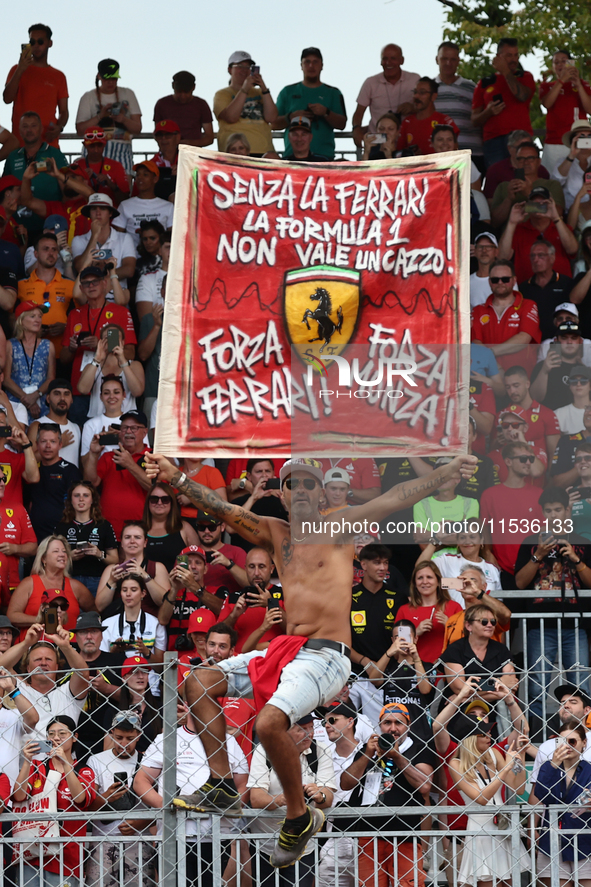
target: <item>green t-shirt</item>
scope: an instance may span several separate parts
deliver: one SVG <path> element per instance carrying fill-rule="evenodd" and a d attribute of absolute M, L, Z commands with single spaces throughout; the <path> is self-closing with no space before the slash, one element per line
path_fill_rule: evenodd
<path fill-rule="evenodd" d="M 457 495 L 453 500 L 442 502 L 433 497 L 428 497 L 420 501 L 413 506 L 413 522 L 422 525 L 424 532 L 432 533 L 431 526 L 433 522 L 440 524 L 444 521 L 449 522 L 461 522 L 478 518 L 479 512 L 479 502 L 475 499 Z M 444 534 L 457 531 L 452 528 L 445 527 L 445 531 L 441 526 L 438 534 Z"/>
<path fill-rule="evenodd" d="M 276 105 L 280 116 L 288 116 L 292 113 L 299 110 L 306 111 L 309 104 L 321 104 L 336 113 L 346 115 L 344 99 L 340 90 L 322 83 L 317 87 L 307 87 L 301 81 L 283 88 L 277 98 Z M 310 149 L 312 153 L 320 155 L 330 160 L 334 159 L 335 148 L 334 129 L 325 118 L 316 118 L 311 116 L 313 138 Z M 289 156 L 293 153 L 286 128 L 284 137 L 285 145 L 285 156 Z"/>
<path fill-rule="evenodd" d="M 62 201 L 62 194 L 59 184 L 55 178 L 45 173 L 41 173 L 32 180 L 31 185 L 34 196 L 41 200 L 52 201 Z M 22 181 L 27 164 L 24 147 L 11 152 L 6 161 L 3 175 L 13 175 Z M 57 149 L 43 142 L 35 158 L 37 162 L 50 158 L 55 159 L 58 169 L 68 166 L 68 159 Z"/>
<path fill-rule="evenodd" d="M 591 503 L 586 499 L 580 499 L 573 502 L 571 508 L 571 513 L 573 524 L 573 531 L 591 541 Z"/>
<path fill-rule="evenodd" d="M 565 203 L 563 190 L 559 182 L 553 180 L 541 179 L 537 179 L 532 183 L 532 188 L 543 187 L 549 191 L 557 206 L 564 209 Z M 492 210 L 500 206 L 509 195 L 509 182 L 502 182 L 496 187 L 491 206 Z M 523 192 L 519 192 L 511 200 L 512 205 L 519 202 L 526 200 Z"/>

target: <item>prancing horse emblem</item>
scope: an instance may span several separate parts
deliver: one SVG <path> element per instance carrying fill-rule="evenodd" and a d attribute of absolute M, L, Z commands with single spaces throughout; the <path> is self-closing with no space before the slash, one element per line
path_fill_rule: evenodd
<path fill-rule="evenodd" d="M 323 341 L 324 344 L 319 348 L 321 353 L 326 345 L 330 344 L 332 337 L 336 332 L 341 333 L 343 322 L 343 316 L 342 305 L 337 308 L 337 322 L 335 323 L 330 316 L 332 312 L 332 301 L 329 293 L 324 287 L 317 287 L 315 291 L 309 298 L 313 301 L 317 301 L 319 304 L 314 310 L 307 308 L 304 313 L 301 322 L 306 324 L 307 329 L 311 331 L 310 325 L 308 321 L 311 319 L 317 322 L 317 337 L 307 340 L 310 342 Z"/>

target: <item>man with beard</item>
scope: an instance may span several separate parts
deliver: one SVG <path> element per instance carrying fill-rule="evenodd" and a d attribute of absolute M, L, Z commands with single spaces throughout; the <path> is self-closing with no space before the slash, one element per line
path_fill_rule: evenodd
<path fill-rule="evenodd" d="M 429 77 L 422 77 L 418 81 L 413 93 L 413 112 L 403 119 L 398 140 L 398 149 L 405 149 L 415 145 L 418 149 L 417 154 L 432 154 L 433 150 L 431 135 L 435 126 L 439 124 L 444 124 L 451 127 L 457 138 L 459 130 L 452 118 L 447 115 L 437 112 L 434 103 L 438 89 L 438 84 Z"/>
<path fill-rule="evenodd" d="M 62 435 L 59 453 L 60 457 L 79 467 L 80 439 L 80 427 L 68 419 L 68 413 L 73 401 L 71 383 L 64 379 L 55 379 L 49 384 L 46 394 L 46 402 L 49 408 L 47 416 L 43 418 L 43 423 L 52 423 L 60 426 Z M 29 427 L 28 436 L 35 451 L 39 420 L 35 420 Z"/>
<path fill-rule="evenodd" d="M 206 553 L 208 566 L 208 585 L 216 587 L 225 585 L 230 593 L 239 591 L 249 583 L 244 569 L 246 558 L 246 552 L 237 546 L 222 543 L 222 536 L 226 529 L 226 525 L 213 514 L 199 510 L 196 519 L 196 528 L 201 546 Z"/>

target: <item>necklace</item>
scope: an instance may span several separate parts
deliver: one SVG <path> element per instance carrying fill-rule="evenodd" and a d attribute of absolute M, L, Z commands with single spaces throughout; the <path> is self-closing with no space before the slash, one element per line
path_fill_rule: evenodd
<path fill-rule="evenodd" d="M 292 534 L 292 540 L 297 543 L 299 543 L 303 542 L 307 537 L 308 539 L 309 534 L 305 534 L 301 539 L 299 539 Z"/>

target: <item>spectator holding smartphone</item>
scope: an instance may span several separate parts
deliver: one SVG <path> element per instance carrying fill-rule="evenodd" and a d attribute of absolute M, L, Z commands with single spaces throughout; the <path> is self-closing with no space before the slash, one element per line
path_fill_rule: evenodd
<path fill-rule="evenodd" d="M 238 636 L 235 653 L 243 652 L 245 643 L 249 640 L 249 649 L 265 649 L 273 638 L 284 632 L 284 625 L 279 619 L 276 613 L 267 609 L 269 599 L 282 600 L 281 587 L 270 582 L 275 567 L 270 555 L 265 549 L 253 548 L 247 553 L 245 564 L 246 586 L 237 593 L 230 593 L 225 602 L 219 617 L 226 625 L 236 629 Z M 267 627 L 263 633 L 261 629 L 265 623 Z"/>
<path fill-rule="evenodd" d="M 144 393 L 145 381 L 144 368 L 139 360 L 128 359 L 125 353 L 125 331 L 116 323 L 108 323 L 101 329 L 94 358 L 82 371 L 77 384 L 79 393 L 90 397 L 88 417 L 94 418 L 102 414 L 101 390 L 104 379 L 108 377 L 121 379 L 125 395 L 122 408 L 125 412 L 136 409 L 136 399 Z"/>
<path fill-rule="evenodd" d="M 162 697 L 153 693 L 152 666 L 143 656 L 137 655 L 126 658 L 121 671 L 122 684 L 110 713 L 106 715 L 104 723 L 109 724 L 114 720 L 117 712 L 135 711 L 139 716 L 139 722 L 140 735 L 136 748 L 139 753 L 143 754 L 149 745 L 162 731 L 162 718 L 161 713 Z M 114 744 L 114 737 L 109 733 L 105 739 L 105 749 L 111 748 Z"/>
<path fill-rule="evenodd" d="M 568 154 L 556 167 L 551 173 L 553 178 L 560 183 L 564 191 L 567 211 L 569 209 L 584 183 L 584 176 L 589 167 L 589 160 L 591 156 L 591 123 L 585 118 L 573 123 L 570 131 L 565 133 L 562 138 L 563 144 L 569 148 Z M 581 198 L 581 204 L 589 201 L 589 196 Z"/>
<path fill-rule="evenodd" d="M 206 587 L 205 578 L 208 568 L 206 553 L 199 545 L 189 545 L 180 552 L 169 575 L 171 587 L 164 597 L 158 613 L 158 621 L 168 629 L 168 650 L 192 650 L 193 644 L 189 637 L 189 621 L 194 611 L 206 609 L 217 617 L 221 610 L 228 591 L 224 586 L 218 588 Z"/>
<path fill-rule="evenodd" d="M 88 461 L 89 448 L 96 434 L 99 436 L 99 442 L 103 448 L 102 453 L 112 452 L 118 448 L 119 443 L 120 419 L 125 410 L 123 404 L 126 396 L 123 381 L 119 375 L 110 374 L 102 378 L 100 389 L 100 400 L 102 407 L 102 412 L 84 423 L 82 430 L 80 461 L 83 469 Z"/>
<path fill-rule="evenodd" d="M 110 616 L 120 608 L 120 602 L 116 594 L 116 586 L 121 579 L 130 574 L 139 575 L 145 583 L 150 599 L 145 608 L 153 614 L 157 613 L 166 591 L 170 590 L 170 580 L 163 564 L 149 560 L 146 554 L 147 536 L 144 524 L 137 521 L 131 520 L 125 522 L 121 535 L 119 563 L 106 567 L 101 576 L 97 593 L 97 607 L 104 616 Z"/>
<path fill-rule="evenodd" d="M 569 52 L 564 48 L 554 53 L 552 63 L 553 79 L 545 80 L 539 84 L 539 95 L 541 104 L 547 109 L 543 157 L 544 164 L 552 173 L 568 154 L 568 146 L 564 144 L 563 137 L 570 129 L 575 118 L 583 119 L 591 114 L 591 87 L 587 81 L 582 80 Z"/>
<path fill-rule="evenodd" d="M 366 132 L 363 138 L 363 153 L 362 160 L 389 159 L 397 156 L 397 144 L 400 128 L 400 117 L 390 110 L 378 119 L 375 133 Z"/>
<path fill-rule="evenodd" d="M 416 630 L 418 656 L 422 661 L 436 662 L 442 651 L 445 629 L 449 617 L 461 611 L 462 607 L 456 601 L 452 601 L 448 592 L 441 584 L 441 575 L 437 566 L 432 561 L 421 561 L 415 566 L 410 583 L 410 600 L 408 604 L 403 604 L 398 611 L 397 616 L 399 620 L 411 621 Z"/>
<path fill-rule="evenodd" d="M 229 135 L 235 132 L 243 132 L 249 140 L 253 156 L 261 157 L 265 152 L 273 150 L 271 123 L 275 122 L 278 115 L 278 110 L 262 77 L 259 68 L 246 51 L 235 51 L 228 59 L 229 85 L 215 92 L 213 110 L 219 124 L 218 149 L 224 152 Z"/>
<path fill-rule="evenodd" d="M 273 461 L 269 459 L 260 459 L 254 458 L 248 460 L 246 467 L 246 478 L 252 486 L 252 492 L 238 497 L 233 500 L 234 504 L 241 505 L 244 509 L 258 515 L 287 520 L 287 512 L 283 506 L 279 480 L 276 476 Z M 238 534 L 232 534 L 232 543 L 246 550 L 251 546 Z"/>
<path fill-rule="evenodd" d="M 117 581 L 116 592 L 120 595 L 123 606 L 123 611 L 109 617 L 103 621 L 105 629 L 101 643 L 101 649 L 108 652 L 124 653 L 126 657 L 142 656 L 152 664 L 163 662 L 163 653 L 167 648 L 166 630 L 158 621 L 156 617 L 146 612 L 142 607 L 142 603 L 147 594 L 146 584 L 141 575 L 131 574 Z"/>
<path fill-rule="evenodd" d="M 226 529 L 226 525 L 215 517 L 199 510 L 196 519 L 196 528 L 200 546 L 205 550 L 209 567 L 209 578 L 210 584 L 227 586 L 229 592 L 239 592 L 248 582 L 244 568 L 246 556 L 243 548 L 222 542 L 222 536 Z"/>

